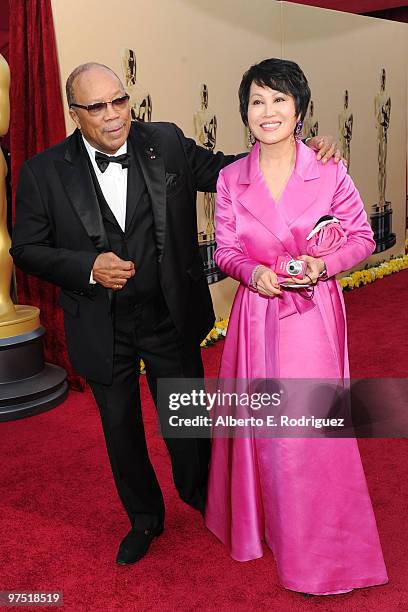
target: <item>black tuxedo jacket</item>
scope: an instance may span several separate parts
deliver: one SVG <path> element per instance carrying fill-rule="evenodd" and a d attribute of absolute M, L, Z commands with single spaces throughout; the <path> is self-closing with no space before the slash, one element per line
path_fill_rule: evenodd
<path fill-rule="evenodd" d="M 89 285 L 90 273 L 97 255 L 110 250 L 95 189 L 79 131 L 75 131 L 71 137 L 26 161 L 21 170 L 16 200 L 16 214 L 11 253 L 16 264 L 27 273 L 35 275 L 61 287 L 60 303 L 64 311 L 65 328 L 69 354 L 74 367 L 79 373 L 94 381 L 108 384 L 112 380 L 113 350 L 113 328 L 109 290 L 100 285 Z M 187 344 L 200 342 L 213 326 L 214 314 L 197 242 L 196 191 L 214 191 L 219 170 L 237 158 L 220 153 L 212 154 L 184 136 L 179 127 L 169 123 L 136 123 L 131 126 L 129 138 L 139 161 L 152 204 L 160 282 L 173 322 Z"/>

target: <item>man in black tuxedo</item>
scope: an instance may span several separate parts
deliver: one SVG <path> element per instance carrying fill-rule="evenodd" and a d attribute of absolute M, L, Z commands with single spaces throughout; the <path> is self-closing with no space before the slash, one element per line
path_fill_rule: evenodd
<path fill-rule="evenodd" d="M 183 135 L 179 128 L 169 123 L 131 123 L 130 106 L 123 85 L 115 73 L 104 65 L 93 63 L 77 67 L 67 80 L 67 97 L 71 116 L 77 127 L 72 136 L 28 161 L 22 166 L 16 201 L 16 219 L 11 250 L 15 263 L 27 273 L 36 275 L 61 287 L 60 304 L 64 310 L 66 335 L 70 357 L 75 369 L 88 379 L 99 408 L 108 452 L 117 489 L 133 527 L 120 545 L 117 562 L 121 564 L 133 563 L 145 555 L 153 538 L 162 533 L 164 520 L 164 505 L 161 491 L 147 452 L 139 395 L 138 366 L 141 357 L 145 363 L 149 387 L 155 402 L 158 377 L 203 377 L 199 343 L 213 326 L 214 314 L 197 244 L 196 191 L 213 192 L 220 169 L 236 157 L 210 153 Z M 171 458 L 174 481 L 181 498 L 196 509 L 204 511 L 210 441 L 201 439 L 165 439 Z M 327 140 L 319 153 L 333 154 L 335 148 Z"/>

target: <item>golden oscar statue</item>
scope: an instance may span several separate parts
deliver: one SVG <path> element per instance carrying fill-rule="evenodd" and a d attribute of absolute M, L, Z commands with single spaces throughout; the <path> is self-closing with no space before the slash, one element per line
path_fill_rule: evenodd
<path fill-rule="evenodd" d="M 347 162 L 347 171 L 350 172 L 351 156 L 351 143 L 353 127 L 353 115 L 349 109 L 349 97 L 348 90 L 345 90 L 344 95 L 344 104 L 343 111 L 339 115 L 339 138 L 342 151 L 342 156 Z"/>
<path fill-rule="evenodd" d="M 386 71 L 382 67 L 380 79 L 380 92 L 375 96 L 374 107 L 377 135 L 378 171 L 378 186 L 379 198 L 377 203 L 373 205 L 374 213 L 370 215 L 371 223 L 376 243 L 376 248 L 375 253 L 382 252 L 392 247 L 396 242 L 396 235 L 392 231 L 392 216 L 393 212 L 391 202 L 386 200 L 386 184 L 387 174 L 386 170 L 388 141 L 387 134 L 390 125 L 391 103 L 391 99 L 385 90 L 386 80 Z"/>
<path fill-rule="evenodd" d="M 39 315 L 39 308 L 27 306 L 14 306 L 10 297 L 10 288 L 13 266 L 13 262 L 9 253 L 10 243 L 10 237 L 7 230 L 7 208 L 6 187 L 7 165 L 0 146 L 0 338 L 6 338 L 32 331 L 40 326 Z M 10 117 L 9 91 L 10 83 L 10 73 L 8 65 L 4 57 L 0 53 L 0 138 L 8 132 Z"/>
<path fill-rule="evenodd" d="M 201 102 L 200 109 L 194 114 L 194 125 L 196 141 L 200 145 L 210 151 L 214 151 L 216 143 L 217 121 L 215 114 L 208 108 L 208 89 L 206 84 L 202 84 L 200 91 Z M 206 240 L 213 240 L 215 233 L 214 217 L 215 207 L 215 193 L 204 193 L 204 209 L 206 220 L 206 227 L 204 236 Z"/>
<path fill-rule="evenodd" d="M 129 94 L 130 98 L 131 116 L 134 121 L 150 122 L 152 118 L 152 100 L 150 95 L 137 80 L 136 75 L 136 57 L 135 52 L 131 49 L 124 49 L 122 57 L 122 65 L 125 82 L 125 91 Z"/>
<path fill-rule="evenodd" d="M 9 253 L 10 239 L 7 229 L 7 206 L 6 187 L 7 165 L 0 146 L 0 421 L 6 421 L 33 415 L 48 410 L 62 402 L 66 397 L 68 390 L 65 370 L 57 366 L 44 363 L 42 340 L 45 331 L 39 320 L 40 311 L 36 306 L 14 305 L 10 297 L 10 288 L 13 266 L 13 262 Z M 9 89 L 10 85 L 10 70 L 4 57 L 0 53 L 0 138 L 8 132 L 10 116 Z"/>
<path fill-rule="evenodd" d="M 377 132 L 378 150 L 378 174 L 379 206 L 384 208 L 386 204 L 385 194 L 386 184 L 387 140 L 387 133 L 390 123 L 391 101 L 385 90 L 386 74 L 385 69 L 382 69 L 381 76 L 380 91 L 375 98 L 375 115 Z"/>
<path fill-rule="evenodd" d="M 205 231 L 199 232 L 198 237 L 200 253 L 203 261 L 204 269 L 208 284 L 212 284 L 226 277 L 225 274 L 220 271 L 214 260 L 214 255 L 216 247 L 215 236 L 215 193 L 204 192 L 203 197 L 204 201 Z M 200 90 L 200 108 L 194 115 L 194 126 L 196 142 L 201 146 L 210 151 L 214 151 L 216 145 L 217 125 L 217 120 L 215 115 L 208 105 L 208 88 L 206 84 L 202 84 Z"/>
<path fill-rule="evenodd" d="M 2 150 L 0 146 L 0 321 L 4 321 L 11 318 L 15 318 L 16 314 L 15 308 L 10 296 L 10 288 L 13 266 L 13 262 L 9 252 L 11 243 L 7 228 L 7 205 L 6 186 L 7 164 Z M 8 65 L 4 57 L 0 54 L 0 138 L 8 132 L 10 117 L 9 95 L 10 75 Z"/>

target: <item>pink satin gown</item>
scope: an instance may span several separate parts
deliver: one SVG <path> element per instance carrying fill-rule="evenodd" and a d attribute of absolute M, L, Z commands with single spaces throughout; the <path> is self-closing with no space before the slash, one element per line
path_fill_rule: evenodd
<path fill-rule="evenodd" d="M 345 378 L 349 377 L 344 306 L 341 292 L 333 275 L 356 264 L 373 251 L 372 233 L 358 193 L 342 165 L 330 163 L 325 166 L 316 161 L 314 153 L 298 142 L 295 170 L 278 205 L 273 202 L 259 169 L 259 150 L 256 145 L 250 155 L 223 170 L 218 183 L 217 210 L 217 260 L 219 267 L 241 282 L 234 301 L 220 371 L 220 378 Z M 264 541 L 273 552 L 281 584 L 291 590 L 316 594 L 337 593 L 368 586 L 384 584 L 388 581 L 375 520 L 358 449 L 356 439 L 215 438 L 213 442 L 206 515 L 206 525 L 227 547 L 234 560 L 245 561 L 262 557 Z M 318 219 L 326 213 L 339 218 L 349 240 L 339 253 L 325 257 L 329 280 L 317 284 L 312 302 L 286 291 L 284 300 L 264 298 L 248 287 L 253 269 L 259 262 L 272 266 L 278 254 L 288 254 L 294 257 L 306 253 L 306 237 Z"/>

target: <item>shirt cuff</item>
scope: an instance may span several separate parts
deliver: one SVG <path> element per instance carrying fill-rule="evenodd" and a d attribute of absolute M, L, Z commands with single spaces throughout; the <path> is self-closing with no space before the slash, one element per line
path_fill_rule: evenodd
<path fill-rule="evenodd" d="M 89 280 L 89 284 L 95 285 L 96 284 L 97 284 L 95 280 L 94 282 L 93 276 L 93 272 L 91 269 Z"/>

